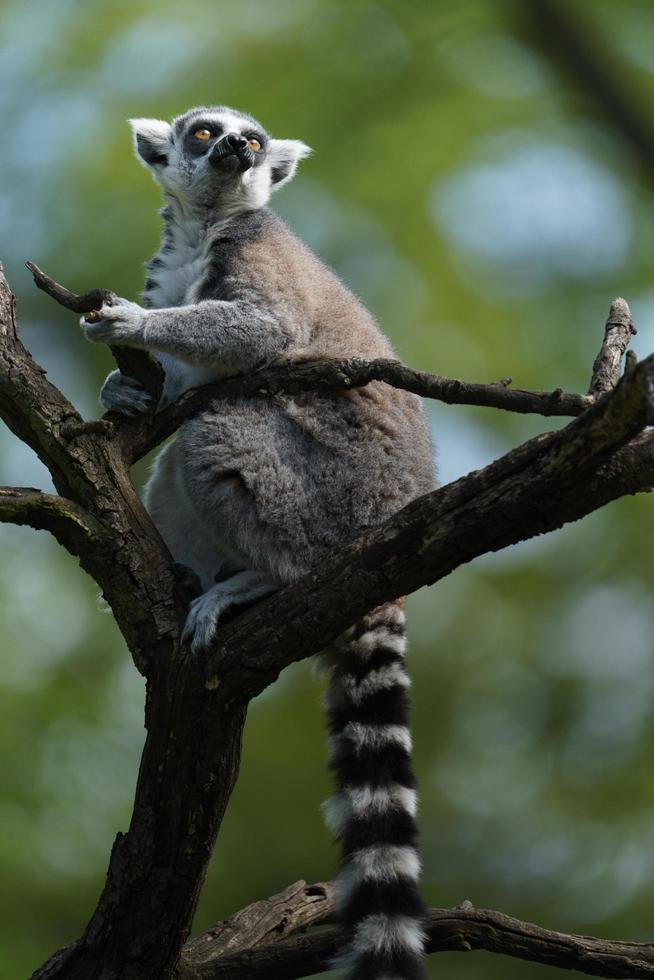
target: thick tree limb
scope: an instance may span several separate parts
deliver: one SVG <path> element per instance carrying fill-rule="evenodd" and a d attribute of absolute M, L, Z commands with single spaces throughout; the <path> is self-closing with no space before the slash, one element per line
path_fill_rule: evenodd
<path fill-rule="evenodd" d="M 175 584 L 169 555 L 152 524 L 130 481 L 119 445 L 84 421 L 74 407 L 46 377 L 45 371 L 34 360 L 19 340 L 16 323 L 14 299 L 0 267 L 0 416 L 12 431 L 35 451 L 50 471 L 55 487 L 65 500 L 82 509 L 98 530 L 79 552 L 81 565 L 100 585 L 141 671 L 145 670 L 148 659 L 176 641 L 186 605 Z"/>
<path fill-rule="evenodd" d="M 286 588 L 222 629 L 218 645 L 207 666 L 207 682 L 210 686 L 227 685 L 234 696 L 255 695 L 275 679 L 282 668 L 326 645 L 368 609 L 432 583 L 475 557 L 558 527 L 595 509 L 597 496 L 604 502 L 611 498 L 610 473 L 602 470 L 611 456 L 638 434 L 652 416 L 652 382 L 654 354 L 638 366 L 592 408 L 558 432 L 537 437 L 486 467 L 413 502 L 384 524 L 362 536 L 295 586 Z M 646 441 L 630 453 L 631 473 L 644 484 L 632 487 L 629 493 L 652 486 L 651 442 Z M 614 496 L 624 493 L 624 479 L 617 479 Z M 636 469 L 633 452 L 643 457 Z"/>
<path fill-rule="evenodd" d="M 0 416 L 14 433 L 35 451 L 50 470 L 58 490 L 68 496 L 62 470 L 59 464 L 61 458 L 58 441 L 59 426 L 69 421 L 82 422 L 81 418 L 72 404 L 45 377 L 46 371 L 35 363 L 20 341 L 17 332 L 15 300 L 9 288 L 0 264 Z"/>
<path fill-rule="evenodd" d="M 428 952 L 485 950 L 491 952 L 597 977 L 641 979 L 654 977 L 654 944 L 637 944 L 562 933 L 519 920 L 496 911 L 476 908 L 467 901 L 455 909 L 429 909 L 426 928 Z M 294 980 L 326 971 L 328 962 L 342 946 L 342 935 L 338 928 L 280 942 L 274 924 L 277 920 L 279 933 L 284 935 L 328 921 L 334 914 L 333 896 L 319 903 L 307 902 L 308 909 L 302 910 L 301 881 L 288 889 L 299 902 L 292 906 L 283 903 L 286 892 L 265 902 L 256 903 L 236 915 L 250 917 L 258 908 L 269 931 L 264 940 L 236 951 L 224 948 L 223 933 L 231 920 L 217 926 L 215 945 L 212 930 L 185 947 L 177 976 L 179 980 Z"/>

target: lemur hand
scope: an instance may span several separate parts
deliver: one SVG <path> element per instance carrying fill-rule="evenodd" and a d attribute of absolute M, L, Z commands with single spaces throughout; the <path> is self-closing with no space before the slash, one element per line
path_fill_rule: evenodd
<path fill-rule="evenodd" d="M 112 305 L 104 304 L 99 311 L 101 318 L 94 322 L 87 322 L 86 318 L 81 318 L 80 323 L 84 330 L 88 339 L 94 342 L 120 346 L 144 346 L 144 330 L 147 311 L 137 304 L 116 296 Z"/>
<path fill-rule="evenodd" d="M 106 410 L 118 412 L 130 416 L 135 416 L 149 411 L 152 406 L 152 397 L 135 379 L 123 374 L 118 370 L 114 370 L 107 377 L 101 390 L 99 398 L 101 403 Z"/>

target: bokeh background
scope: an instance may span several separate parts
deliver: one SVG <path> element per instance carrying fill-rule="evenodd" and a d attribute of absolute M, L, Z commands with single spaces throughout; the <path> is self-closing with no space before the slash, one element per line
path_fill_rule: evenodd
<path fill-rule="evenodd" d="M 86 344 L 73 318 L 36 292 L 22 264 L 28 257 L 77 291 L 101 284 L 135 299 L 143 282 L 142 263 L 157 247 L 159 192 L 131 155 L 126 116 L 170 117 L 196 103 L 227 103 L 254 113 L 275 135 L 305 139 L 316 151 L 273 204 L 373 310 L 408 365 L 464 379 L 488 382 L 509 375 L 521 386 L 585 390 L 611 298 L 626 295 L 640 329 L 634 345 L 640 356 L 654 350 L 654 291 L 651 274 L 654 161 L 654 9 L 648 1 L 571 0 L 566 3 L 390 0 L 226 0 L 222 3 L 131 0 L 5 0 L 0 5 L 0 253 L 18 299 L 22 334 L 38 360 L 87 417 L 98 416 L 97 391 L 111 363 L 108 351 Z M 430 905 L 453 905 L 466 899 L 559 929 L 641 940 L 654 939 L 654 611 L 652 607 L 654 502 L 644 496 L 619 501 L 572 527 L 475 562 L 409 600 L 417 767 L 421 783 L 425 894 Z M 99 895 L 113 836 L 126 827 L 143 737 L 143 687 L 111 617 L 101 607 L 95 585 L 46 534 L 0 525 L 0 977 L 24 978 L 53 950 L 78 936 Z M 310 881 L 332 876 L 336 853 L 321 822 L 318 805 L 328 794 L 319 681 L 306 663 L 295 666 L 251 706 L 242 770 L 197 915 L 197 929 L 302 877 Z M 551 421 L 433 403 L 429 407 L 442 481 L 449 481 L 553 425 Z M 536 980 L 554 972 L 526 963 L 474 952 L 431 957 L 434 978 Z M 50 488 L 48 474 L 29 451 L 0 427 L 0 482 Z"/>

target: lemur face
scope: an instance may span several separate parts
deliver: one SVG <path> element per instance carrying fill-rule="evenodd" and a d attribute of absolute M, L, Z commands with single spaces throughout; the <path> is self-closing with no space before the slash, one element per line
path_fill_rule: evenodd
<path fill-rule="evenodd" d="M 291 179 L 299 161 L 310 153 L 310 148 L 300 141 L 273 139 L 252 116 L 224 107 L 197 107 L 174 119 L 172 124 L 157 119 L 131 119 L 130 124 L 133 130 L 137 157 L 151 172 L 164 191 L 197 206 L 216 207 L 232 212 L 260 207 L 266 203 L 271 192 Z"/>

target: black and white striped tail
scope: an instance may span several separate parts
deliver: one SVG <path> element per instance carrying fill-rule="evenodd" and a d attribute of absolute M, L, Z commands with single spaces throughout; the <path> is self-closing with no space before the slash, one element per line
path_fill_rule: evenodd
<path fill-rule="evenodd" d="M 330 765 L 336 776 L 337 793 L 325 806 L 328 824 L 342 843 L 342 862 L 340 878 L 340 911 L 347 938 L 346 947 L 333 965 L 345 968 L 349 980 L 424 980 L 423 953 L 424 908 L 416 887 L 420 866 L 417 848 L 415 779 L 412 768 L 408 689 L 410 684 L 404 661 L 406 643 L 404 614 L 400 606 L 394 603 L 378 608 L 340 638 L 330 658 L 331 680 L 326 700 L 330 733 Z"/>

